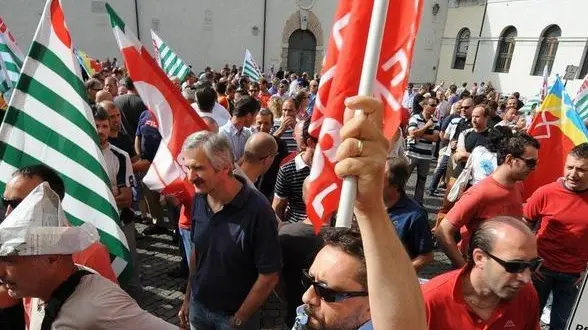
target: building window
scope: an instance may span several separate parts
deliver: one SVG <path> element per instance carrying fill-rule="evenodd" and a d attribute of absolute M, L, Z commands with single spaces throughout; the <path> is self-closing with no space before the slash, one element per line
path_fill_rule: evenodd
<path fill-rule="evenodd" d="M 544 67 L 547 66 L 548 73 L 550 74 L 552 69 L 553 64 L 556 54 L 558 46 L 558 39 L 561 35 L 561 30 L 559 26 L 555 25 L 552 25 L 547 28 L 543 32 L 539 41 L 538 47 L 538 51 L 535 64 L 533 71 L 533 75 L 540 76 L 543 74 Z"/>
<path fill-rule="evenodd" d="M 515 47 L 515 39 L 517 36 L 517 31 L 515 27 L 509 25 L 503 32 L 500 37 L 497 52 L 495 66 L 494 71 L 497 72 L 508 73 L 510 68 Z"/>
<path fill-rule="evenodd" d="M 467 28 L 463 28 L 457 35 L 455 52 L 454 55 L 454 59 L 452 69 L 459 69 L 463 70 L 465 67 L 470 38 L 470 30 Z"/>
<path fill-rule="evenodd" d="M 580 79 L 584 79 L 584 78 L 588 73 L 588 44 L 587 42 L 586 49 L 584 54 L 583 63 L 581 64 L 581 68 L 580 73 L 578 77 Z"/>

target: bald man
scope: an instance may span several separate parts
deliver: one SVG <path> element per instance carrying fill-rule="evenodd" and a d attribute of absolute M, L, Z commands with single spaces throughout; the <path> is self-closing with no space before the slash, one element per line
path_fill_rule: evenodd
<path fill-rule="evenodd" d="M 238 165 L 235 165 L 234 173 L 247 179 L 248 184 L 255 187 L 255 184 L 262 175 L 266 173 L 272 164 L 277 153 L 278 146 L 273 136 L 267 133 L 259 132 L 251 136 L 247 141 L 244 147 L 244 153 Z"/>
<path fill-rule="evenodd" d="M 96 103 L 99 103 L 104 101 L 108 101 L 112 102 L 113 98 L 112 94 L 109 92 L 105 90 L 101 90 L 96 93 Z"/>
<path fill-rule="evenodd" d="M 444 329 L 507 329 L 540 330 L 539 300 L 537 293 L 531 283 L 532 274 L 541 267 L 542 261 L 538 256 L 536 240 L 530 229 L 521 221 L 511 217 L 500 216 L 483 222 L 471 237 L 468 253 L 468 263 L 462 268 L 436 277 L 422 287 L 426 307 L 429 330 Z"/>

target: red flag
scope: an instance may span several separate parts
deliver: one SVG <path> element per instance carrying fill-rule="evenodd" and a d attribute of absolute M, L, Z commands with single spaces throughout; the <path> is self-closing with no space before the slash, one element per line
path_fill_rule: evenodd
<path fill-rule="evenodd" d="M 183 163 L 181 148 L 186 138 L 194 132 L 207 129 L 207 125 L 197 114 L 150 55 L 146 49 L 126 26 L 111 7 L 107 4 L 107 9 L 110 16 L 114 33 L 122 53 L 126 67 L 142 100 L 158 122 L 158 128 L 162 137 L 162 141 L 151 166 L 143 181 L 150 189 L 166 194 L 173 194 L 185 205 L 190 205 L 194 191 L 193 185 L 185 180 L 186 174 L 182 167 Z"/>
<path fill-rule="evenodd" d="M 528 132 L 532 136 L 539 141 L 540 145 L 538 163 L 537 167 L 527 178 L 524 182 L 524 199 L 530 197 L 535 190 L 544 185 L 552 182 L 562 176 L 566 158 L 572 148 L 588 141 L 588 131 L 576 111 L 570 97 L 567 93 L 559 75 L 534 117 Z"/>
<path fill-rule="evenodd" d="M 343 100 L 358 93 L 360 79 L 373 5 L 373 0 L 342 0 L 339 4 L 323 70 L 311 127 L 311 134 L 319 139 L 312 163 L 307 202 L 307 213 L 317 232 L 320 227 L 337 208 L 340 196 L 342 181 L 334 172 L 336 151 L 341 142 L 339 132 L 342 126 L 345 107 Z M 408 76 L 408 71 L 411 61 L 413 48 L 420 19 L 421 0 L 399 0 L 390 4 L 388 11 L 377 77 L 374 87 L 374 95 L 381 97 L 385 103 L 384 130 L 387 137 L 391 138 L 396 132 L 401 120 L 401 102 Z"/>

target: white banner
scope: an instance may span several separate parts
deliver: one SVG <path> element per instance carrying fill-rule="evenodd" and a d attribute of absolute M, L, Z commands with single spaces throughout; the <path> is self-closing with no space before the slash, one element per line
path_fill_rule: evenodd
<path fill-rule="evenodd" d="M 585 276 L 583 282 L 581 285 L 576 302 L 573 308 L 572 308 L 566 329 L 569 330 L 588 330 L 588 268 Z"/>

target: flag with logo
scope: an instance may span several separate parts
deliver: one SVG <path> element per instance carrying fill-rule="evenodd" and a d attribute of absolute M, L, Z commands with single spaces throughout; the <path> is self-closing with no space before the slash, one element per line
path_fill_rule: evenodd
<path fill-rule="evenodd" d="M 131 269 L 129 248 L 121 228 L 117 207 L 111 191 L 111 185 L 108 177 L 102 152 L 99 146 L 96 129 L 79 68 L 73 53 L 72 42 L 59 0 L 48 0 L 28 54 L 24 62 L 20 78 L 15 88 L 0 130 L 0 190 L 3 191 L 12 174 L 22 166 L 44 164 L 54 169 L 64 181 L 66 193 L 63 203 L 63 208 L 69 221 L 76 226 L 88 221 L 97 227 L 102 242 L 111 253 L 112 267 L 121 282 L 130 278 Z"/>
<path fill-rule="evenodd" d="M 578 113 L 582 121 L 588 120 L 588 75 L 586 75 L 581 86 L 578 91 L 575 100 L 575 106 Z"/>
<path fill-rule="evenodd" d="M 313 116 L 313 122 L 310 129 L 312 134 L 319 139 L 312 163 L 308 196 L 306 203 L 307 213 L 317 231 L 321 226 L 337 208 L 341 192 L 342 181 L 334 173 L 336 151 L 341 142 L 339 132 L 343 124 L 345 99 L 358 93 L 360 79 L 374 0 L 355 1 L 351 0 L 341 0 L 339 4 L 331 34 L 321 81 Z M 378 70 L 373 93 L 383 100 L 385 106 L 384 121 L 384 133 L 389 138 L 396 134 L 401 118 L 401 103 L 409 72 L 415 39 L 418 29 L 422 7 L 422 1 L 402 0 L 391 2 L 388 9 L 381 52 L 378 59 L 364 59 L 378 61 Z"/>
<path fill-rule="evenodd" d="M 524 199 L 528 198 L 537 188 L 554 181 L 562 175 L 565 162 L 568 153 L 573 147 L 588 141 L 588 131 L 578 115 L 569 95 L 568 95 L 560 78 L 558 77 L 534 117 L 528 132 L 540 142 L 539 158 L 537 167 L 526 180 L 524 186 Z"/>
<path fill-rule="evenodd" d="M 177 77 L 181 80 L 179 81 L 183 83 L 190 72 L 190 67 L 173 51 L 169 45 L 162 41 L 162 40 L 152 29 L 151 32 L 152 40 L 157 62 L 166 74 L 170 77 Z"/>
<path fill-rule="evenodd" d="M 82 67 L 88 76 L 91 77 L 102 70 L 102 66 L 98 60 L 90 57 L 87 53 L 79 49 L 74 49 L 74 53 L 79 63 Z"/>
<path fill-rule="evenodd" d="M 0 16 L 0 92 L 7 96 L 9 96 L 11 90 L 17 83 L 24 58 L 24 54 L 18 45 L 15 38 L 9 30 L 2 18 Z"/>
<path fill-rule="evenodd" d="M 243 67 L 243 72 L 242 74 L 248 77 L 252 80 L 254 81 L 258 81 L 262 76 L 261 70 L 260 69 L 252 55 L 250 51 L 247 49 L 245 55 Z"/>
<path fill-rule="evenodd" d="M 190 205 L 191 198 L 194 191 L 193 185 L 185 179 L 186 175 L 183 169 L 181 149 L 186 138 L 193 133 L 207 129 L 206 123 L 200 118 L 180 92 L 173 84 L 133 33 L 128 28 L 111 6 L 107 2 L 106 7 L 109 15 L 114 34 L 122 54 L 126 67 L 139 95 L 158 123 L 158 128 L 163 140 L 150 167 L 143 181 L 150 189 L 166 194 L 173 194 L 186 205 Z"/>

